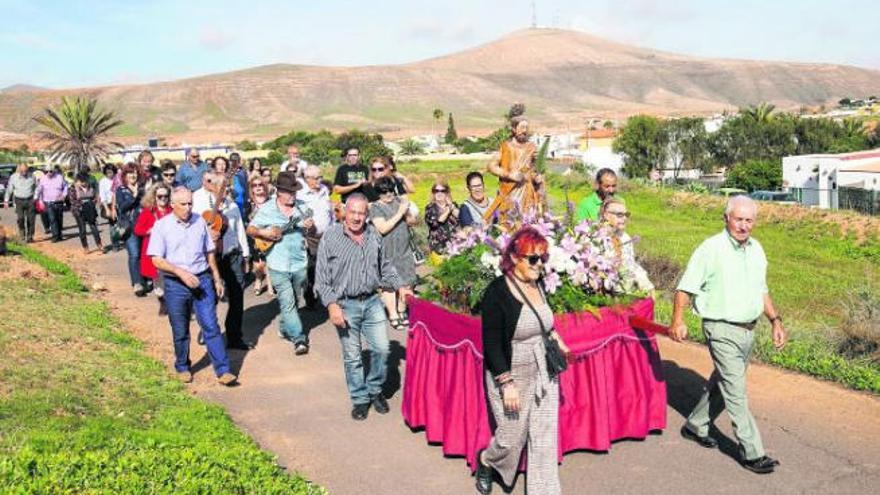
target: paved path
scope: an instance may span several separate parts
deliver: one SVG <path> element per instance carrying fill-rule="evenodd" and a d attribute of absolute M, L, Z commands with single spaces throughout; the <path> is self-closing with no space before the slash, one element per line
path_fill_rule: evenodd
<path fill-rule="evenodd" d="M 726 414 L 717 423 L 723 436 L 721 451 L 703 449 L 680 438 L 678 433 L 684 415 L 695 403 L 711 367 L 707 351 L 699 345 L 678 345 L 664 339 L 660 345 L 669 386 L 669 425 L 666 432 L 640 441 L 617 441 L 608 453 L 581 452 L 567 455 L 560 469 L 564 493 L 763 493 L 880 493 L 880 399 L 798 375 L 755 364 L 749 371 L 750 401 L 769 453 L 783 463 L 773 475 L 759 477 L 740 468 L 732 456 L 735 448 Z M 191 392 L 226 408 L 233 420 L 265 449 L 278 455 L 279 463 L 328 488 L 332 494 L 390 493 L 445 494 L 473 493 L 473 482 L 463 458 L 444 458 L 439 447 L 426 444 L 423 433 L 409 431 L 400 416 L 400 386 L 405 354 L 405 334 L 393 331 L 390 387 L 392 412 L 383 416 L 372 413 L 366 422 L 351 421 L 338 340 L 324 313 L 306 313 L 304 320 L 311 331 L 312 353 L 296 358 L 291 347 L 277 337 L 277 306 L 266 294 L 256 299 L 248 289 L 245 316 L 245 336 L 259 345 L 251 352 L 232 351 L 232 359 L 242 385 L 228 389 L 215 384 L 203 347 L 193 346 L 196 377 Z M 170 331 L 166 319 L 158 317 L 155 298 L 135 298 L 128 287 L 124 253 L 82 255 L 76 237 L 59 244 L 40 242 L 35 246 L 69 262 L 89 284 L 99 281 L 108 289 L 102 294 L 133 333 L 148 343 L 148 351 L 171 366 Z M 0 221 L 12 226 L 8 210 L 0 213 Z M 512 493 L 524 493 L 521 479 Z"/>

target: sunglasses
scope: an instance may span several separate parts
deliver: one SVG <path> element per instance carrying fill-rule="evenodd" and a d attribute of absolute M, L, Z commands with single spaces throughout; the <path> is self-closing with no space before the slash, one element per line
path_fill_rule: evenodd
<path fill-rule="evenodd" d="M 190 158 L 200 159 L 200 155 L 190 155 Z"/>
<path fill-rule="evenodd" d="M 370 169 L 373 171 L 376 172 L 384 171 L 386 169 L 383 167 L 374 167 Z"/>
<path fill-rule="evenodd" d="M 162 175 L 165 177 L 174 177 L 176 174 L 172 172 L 170 173 L 163 173 Z"/>
<path fill-rule="evenodd" d="M 156 198 L 159 199 L 168 199 L 169 197 L 169 195 L 156 195 Z"/>
<path fill-rule="evenodd" d="M 540 260 L 543 264 L 547 262 L 549 258 L 549 254 L 546 253 L 542 254 L 534 254 L 526 256 L 525 257 L 529 264 L 533 266 L 537 264 Z"/>
<path fill-rule="evenodd" d="M 433 189 L 432 192 L 435 193 L 443 193 L 447 192 L 447 189 L 443 189 L 437 188 L 439 189 Z"/>

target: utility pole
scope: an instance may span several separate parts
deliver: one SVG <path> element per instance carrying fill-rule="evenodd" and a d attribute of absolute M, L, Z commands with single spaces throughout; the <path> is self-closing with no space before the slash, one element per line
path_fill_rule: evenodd
<path fill-rule="evenodd" d="M 531 12 L 532 16 L 531 23 L 531 28 L 533 29 L 537 28 L 536 4 L 535 0 L 531 0 Z"/>

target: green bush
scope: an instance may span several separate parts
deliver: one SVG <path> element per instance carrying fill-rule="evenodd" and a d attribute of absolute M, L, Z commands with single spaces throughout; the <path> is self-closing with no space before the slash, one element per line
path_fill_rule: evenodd
<path fill-rule="evenodd" d="M 725 186 L 743 189 L 748 191 L 765 190 L 776 190 L 780 188 L 782 184 L 782 165 L 780 160 L 750 160 L 735 166 L 728 172 Z"/>

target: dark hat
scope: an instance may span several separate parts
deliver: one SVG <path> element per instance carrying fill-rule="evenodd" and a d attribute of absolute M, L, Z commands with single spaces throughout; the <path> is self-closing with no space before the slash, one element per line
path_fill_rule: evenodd
<path fill-rule="evenodd" d="M 302 185 L 298 180 L 294 172 L 286 171 L 278 173 L 275 184 L 276 189 L 288 192 L 295 192 L 301 189 Z"/>

